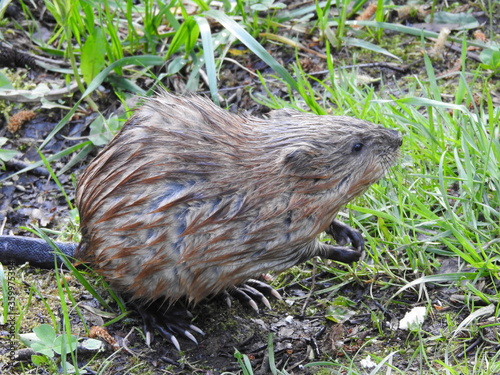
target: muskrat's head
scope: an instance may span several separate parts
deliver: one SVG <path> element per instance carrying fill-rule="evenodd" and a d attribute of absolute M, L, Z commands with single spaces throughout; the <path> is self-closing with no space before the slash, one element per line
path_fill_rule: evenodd
<path fill-rule="evenodd" d="M 381 178 L 397 159 L 402 141 L 402 137 L 400 133 L 366 121 L 344 116 L 319 116 L 291 110 L 278 110 L 271 113 L 267 130 L 270 140 L 269 147 L 279 147 L 282 166 L 282 174 L 297 182 L 294 191 L 308 194 L 323 193 L 331 196 L 334 202 L 323 202 L 336 210 L 355 197 L 361 194 L 372 184 Z M 321 198 L 328 199 L 327 195 Z"/>

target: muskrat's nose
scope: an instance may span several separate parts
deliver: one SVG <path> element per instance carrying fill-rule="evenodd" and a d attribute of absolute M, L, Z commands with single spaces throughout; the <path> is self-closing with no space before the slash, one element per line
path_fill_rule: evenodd
<path fill-rule="evenodd" d="M 403 141 L 402 137 L 400 132 L 396 130 L 389 129 L 389 130 L 393 136 L 397 138 L 399 142 L 398 146 L 400 147 L 402 145 Z"/>

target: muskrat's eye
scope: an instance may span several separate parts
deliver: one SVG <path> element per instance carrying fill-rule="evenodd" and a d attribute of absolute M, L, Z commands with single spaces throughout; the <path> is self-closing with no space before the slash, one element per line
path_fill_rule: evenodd
<path fill-rule="evenodd" d="M 352 148 L 353 153 L 354 152 L 358 152 L 362 150 L 364 146 L 364 144 L 362 143 L 355 143 Z"/>

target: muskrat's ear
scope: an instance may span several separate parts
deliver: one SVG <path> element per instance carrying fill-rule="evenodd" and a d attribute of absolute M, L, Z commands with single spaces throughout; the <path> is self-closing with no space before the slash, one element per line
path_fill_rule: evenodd
<path fill-rule="evenodd" d="M 287 152 L 284 157 L 283 161 L 285 168 L 295 173 L 300 173 L 302 174 L 316 168 L 317 166 L 315 162 L 316 157 L 318 156 L 316 151 L 307 147 L 302 146 L 295 149 Z"/>

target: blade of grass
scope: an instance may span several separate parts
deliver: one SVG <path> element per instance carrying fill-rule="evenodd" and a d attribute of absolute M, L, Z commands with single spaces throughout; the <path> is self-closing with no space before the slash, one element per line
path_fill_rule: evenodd
<path fill-rule="evenodd" d="M 246 30 L 227 15 L 217 10 L 208 10 L 203 13 L 204 15 L 215 19 L 219 22 L 230 32 L 268 65 L 287 83 L 297 91 L 300 91 L 297 83 L 286 69 L 280 64 L 266 51 L 264 47 L 253 38 Z"/>
<path fill-rule="evenodd" d="M 272 374 L 275 375 L 279 372 L 278 371 L 276 367 L 274 355 L 273 335 L 274 334 L 270 333 L 269 332 L 268 339 L 268 352 L 269 368 Z"/>
<path fill-rule="evenodd" d="M 195 16 L 194 18 L 198 24 L 202 40 L 204 61 L 207 73 L 211 95 L 212 100 L 219 106 L 219 99 L 217 87 L 217 74 L 215 65 L 215 61 L 213 43 L 211 30 L 207 19 L 203 17 Z"/>
<path fill-rule="evenodd" d="M 356 25 L 367 26 L 377 28 L 381 28 L 394 31 L 416 36 L 422 36 L 428 38 L 436 38 L 440 35 L 438 33 L 421 29 L 411 27 L 398 24 L 394 24 L 385 22 L 367 21 L 361 21 L 353 20 L 344 22 L 348 25 Z M 489 48 L 486 44 L 477 40 L 472 40 L 468 41 L 469 46 L 470 45 L 483 48 Z M 457 38 L 449 35 L 449 39 L 455 42 L 460 43 L 462 42 L 462 38 Z"/>
<path fill-rule="evenodd" d="M 70 210 L 74 209 L 71 200 L 66 193 L 66 192 L 53 170 L 50 164 L 42 153 L 38 150 L 38 154 L 40 157 L 42 162 L 49 172 L 51 177 L 59 188 L 61 192 L 65 198 L 67 204 Z"/>
<path fill-rule="evenodd" d="M 38 236 L 44 240 L 49 244 L 53 251 L 55 255 L 60 258 L 64 265 L 75 277 L 90 294 L 99 301 L 99 303 L 107 309 L 112 310 L 108 303 L 100 295 L 95 289 L 86 279 L 76 268 L 70 260 L 57 246 L 51 238 L 46 235 L 43 231 L 37 228 L 26 228 L 34 234 Z M 56 261 L 55 263 L 55 268 L 57 268 Z"/>
<path fill-rule="evenodd" d="M 422 277 L 412 281 L 402 287 L 387 300 L 389 301 L 393 300 L 396 296 L 400 294 L 404 291 L 408 289 L 412 288 L 418 285 L 427 283 L 454 282 L 466 280 L 474 280 L 481 277 L 486 273 L 479 271 L 477 272 L 467 272 L 451 273 L 435 275 L 430 275 Z"/>
<path fill-rule="evenodd" d="M 2 312 L 1 316 L 2 318 L 0 324 L 3 325 L 7 323 L 8 316 L 9 310 L 9 299 L 8 301 L 9 292 L 7 280 L 6 276 L 4 272 L 3 264 L 0 262 L 0 276 L 2 295 Z"/>
<path fill-rule="evenodd" d="M 479 308 L 463 320 L 453 332 L 450 338 L 451 339 L 455 337 L 467 326 L 474 320 L 484 316 L 488 316 L 492 315 L 495 311 L 496 307 L 496 305 L 492 303 L 487 306 Z"/>
<path fill-rule="evenodd" d="M 81 143 L 68 148 L 62 151 L 45 159 L 49 162 L 53 162 L 51 161 L 57 160 L 78 150 L 88 145 L 92 145 L 90 141 L 85 142 Z M 6 177 L 0 181 L 6 180 L 22 173 L 24 173 L 43 165 L 43 161 L 40 160 L 31 164 L 30 166 L 16 172 Z"/>
<path fill-rule="evenodd" d="M 367 41 L 362 40 L 350 37 L 344 37 L 343 39 L 343 43 L 348 46 L 358 47 L 361 48 L 365 49 L 388 56 L 395 59 L 399 61 L 402 61 L 402 59 L 395 55 L 391 53 L 385 49 Z"/>

